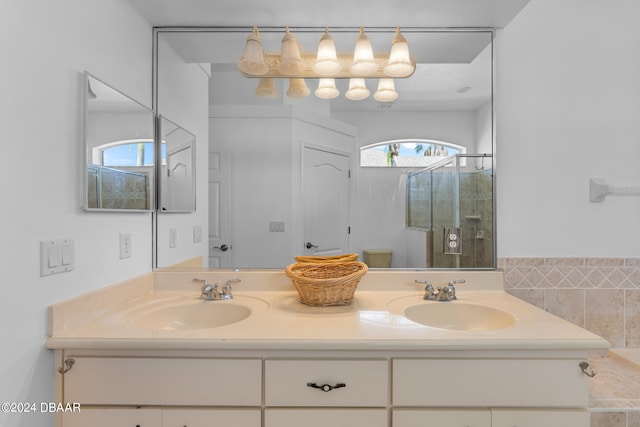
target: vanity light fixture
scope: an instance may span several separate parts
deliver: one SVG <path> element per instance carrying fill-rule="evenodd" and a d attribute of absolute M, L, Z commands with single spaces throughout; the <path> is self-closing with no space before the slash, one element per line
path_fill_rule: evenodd
<path fill-rule="evenodd" d="M 408 43 L 404 37 L 400 32 L 400 28 L 396 27 L 396 32 L 392 41 L 392 47 L 390 52 L 388 64 L 384 68 L 384 73 L 391 77 L 400 78 L 409 76 L 414 72 L 415 67 L 409 51 Z"/>
<path fill-rule="evenodd" d="M 366 87 L 366 83 L 364 78 L 350 78 L 349 83 L 349 87 L 345 95 L 347 99 L 355 101 L 366 99 L 370 94 L 370 90 Z"/>
<path fill-rule="evenodd" d="M 302 98 L 308 96 L 310 93 L 310 89 L 306 85 L 304 78 L 289 78 L 289 87 L 286 93 L 288 97 L 293 98 Z"/>
<path fill-rule="evenodd" d="M 258 87 L 256 88 L 255 93 L 257 96 L 266 98 L 271 99 L 275 98 L 279 95 L 275 86 L 275 80 L 272 78 L 260 78 Z"/>
<path fill-rule="evenodd" d="M 255 76 L 261 76 L 266 74 L 269 72 L 269 68 L 266 64 L 260 36 L 257 27 L 254 27 L 252 33 L 247 38 L 244 53 L 238 64 L 239 69 L 244 73 Z"/>
<path fill-rule="evenodd" d="M 277 68 L 279 72 L 287 76 L 296 76 L 305 70 L 306 66 L 306 62 L 302 59 L 297 41 L 297 39 L 290 32 L 288 27 L 286 27 L 286 31 L 281 44 L 281 58 Z"/>
<path fill-rule="evenodd" d="M 327 99 L 332 99 L 337 97 L 340 93 L 336 87 L 334 78 L 320 78 L 319 81 L 318 87 L 314 93 L 318 98 Z"/>
<path fill-rule="evenodd" d="M 316 53 L 312 55 L 301 53 L 298 41 L 287 26 L 281 42 L 280 55 L 264 52 L 258 28 L 254 27 L 247 39 L 243 56 L 238 63 L 238 67 L 245 77 L 261 77 L 255 95 L 265 97 L 276 97 L 277 93 L 272 79 L 290 79 L 287 97 L 298 98 L 307 96 L 310 92 L 303 79 L 318 79 L 319 85 L 314 95 L 324 99 L 332 99 L 340 94 L 335 84 L 335 79 L 349 79 L 349 88 L 344 95 L 351 100 L 365 100 L 370 94 L 363 77 L 380 79 L 378 90 L 374 96 L 379 102 L 390 102 L 398 98 L 398 94 L 394 87 L 393 78 L 408 78 L 415 72 L 416 64 L 409 51 L 408 43 L 397 26 L 389 55 L 374 54 L 371 41 L 365 33 L 364 28 L 360 27 L 352 55 L 336 53 L 335 41 L 329 33 L 329 28 L 325 27 L 324 33 L 320 39 Z"/>
<path fill-rule="evenodd" d="M 355 44 L 353 59 L 353 63 L 350 68 L 351 73 L 357 76 L 369 76 L 378 70 L 378 65 L 374 58 L 373 51 L 370 39 L 364 32 L 363 27 L 360 27 L 360 31 Z"/>
<path fill-rule="evenodd" d="M 342 67 L 338 61 L 334 39 L 330 36 L 328 27 L 326 27 L 324 35 L 321 38 L 318 47 L 316 61 L 312 68 L 315 73 L 324 76 L 331 76 L 336 74 L 340 71 Z"/>
<path fill-rule="evenodd" d="M 374 95 L 374 99 L 379 102 L 386 103 L 395 101 L 399 96 L 396 90 L 395 91 L 394 79 L 387 78 L 383 78 L 379 80 L 378 89 Z"/>

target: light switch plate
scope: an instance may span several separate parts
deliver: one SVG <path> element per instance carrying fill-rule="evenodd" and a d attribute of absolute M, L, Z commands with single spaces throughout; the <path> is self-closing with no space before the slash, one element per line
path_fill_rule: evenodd
<path fill-rule="evenodd" d="M 173 248 L 177 247 L 177 229 L 175 228 L 170 228 L 169 231 L 169 248 Z"/>
<path fill-rule="evenodd" d="M 46 240 L 40 242 L 40 276 L 42 277 L 66 272 L 73 271 L 74 267 L 74 243 L 73 239 L 58 239 L 54 240 Z"/>
<path fill-rule="evenodd" d="M 202 240 L 202 226 L 198 225 L 194 225 L 193 230 L 193 243 L 200 243 Z"/>

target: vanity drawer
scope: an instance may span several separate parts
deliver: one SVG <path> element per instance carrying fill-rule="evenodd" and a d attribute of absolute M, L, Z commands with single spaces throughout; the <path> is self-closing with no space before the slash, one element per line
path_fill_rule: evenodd
<path fill-rule="evenodd" d="M 91 405 L 208 405 L 212 406 L 231 405 L 261 405 L 262 364 L 260 359 L 218 359 L 184 358 L 178 359 L 166 358 L 74 357 L 76 363 L 64 376 L 64 401 Z"/>
<path fill-rule="evenodd" d="M 389 376 L 388 361 L 383 360 L 268 360 L 265 363 L 265 402 L 267 406 L 386 406 L 388 402 L 389 384 Z M 320 386 L 326 385 L 333 386 L 344 383 L 344 386 L 328 391 L 310 387 L 310 382 Z"/>
<path fill-rule="evenodd" d="M 343 426 L 356 427 L 388 427 L 388 417 L 386 409 L 267 409 L 265 412 L 265 418 L 264 427 L 271 427 L 298 426 L 311 427 Z"/>
<path fill-rule="evenodd" d="M 431 409 L 393 409 L 392 422 L 393 427 L 413 427 L 436 426 L 463 427 L 492 427 L 492 415 L 490 409 L 478 409 L 456 408 L 451 410 Z"/>
<path fill-rule="evenodd" d="M 579 360 L 565 359 L 472 359 L 393 359 L 393 404 L 404 406 L 448 407 L 455 406 L 500 406 L 507 407 L 522 406 L 561 407 L 586 407 L 588 403 L 588 378 L 581 371 L 578 365 Z"/>

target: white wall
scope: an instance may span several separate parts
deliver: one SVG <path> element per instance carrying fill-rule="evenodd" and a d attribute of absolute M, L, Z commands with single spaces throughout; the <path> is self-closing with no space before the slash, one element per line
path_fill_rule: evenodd
<path fill-rule="evenodd" d="M 611 185 L 640 186 L 640 78 L 640 58 L 638 54 L 640 2 L 633 0 L 592 1 L 576 0 L 549 1 L 532 0 L 507 28 L 496 35 L 497 200 L 498 257 L 637 257 L 640 251 L 640 198 L 609 198 L 603 203 L 589 203 L 589 178 L 604 177 Z"/>
<path fill-rule="evenodd" d="M 158 253 L 157 264 L 161 267 L 166 267 L 192 258 L 201 257 L 205 266 L 208 255 L 208 132 L 208 92 L 209 74 L 208 65 L 186 63 L 169 45 L 160 35 L 158 42 L 158 86 L 157 113 L 179 125 L 196 136 L 196 159 L 195 163 L 196 179 L 196 212 L 188 213 L 158 213 L 157 236 Z M 169 228 L 175 229 L 177 233 L 177 245 L 171 249 L 169 242 Z M 194 225 L 202 228 L 202 241 L 194 242 Z"/>
<path fill-rule="evenodd" d="M 43 347 L 47 334 L 47 305 L 151 270 L 151 214 L 101 213 L 81 212 L 82 162 L 80 115 L 82 73 L 86 70 L 147 106 L 151 106 L 151 26 L 124 0 L 90 2 L 79 0 L 5 0 L 0 7 L 0 50 L 2 54 L 0 102 L 2 153 L 0 208 L 2 247 L 0 251 L 0 282 L 3 288 L 0 303 L 0 325 L 2 340 L 0 351 L 0 402 L 52 402 L 54 370 L 52 353 Z M 41 278 L 39 274 L 39 241 L 59 238 L 75 239 L 75 271 Z M 52 426 L 52 414 L 2 414 L 0 418 L 0 426 Z M 133 257 L 119 260 L 119 233 L 131 233 Z"/>

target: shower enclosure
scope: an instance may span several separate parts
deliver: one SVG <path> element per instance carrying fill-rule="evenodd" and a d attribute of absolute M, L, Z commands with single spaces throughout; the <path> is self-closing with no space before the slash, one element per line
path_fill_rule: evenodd
<path fill-rule="evenodd" d="M 424 239 L 426 247 L 426 267 L 431 268 L 467 268 L 472 269 L 495 268 L 494 239 L 493 160 L 491 155 L 479 154 L 457 154 L 446 158 L 441 161 L 407 177 L 407 190 L 406 223 L 407 228 L 424 232 Z"/>

